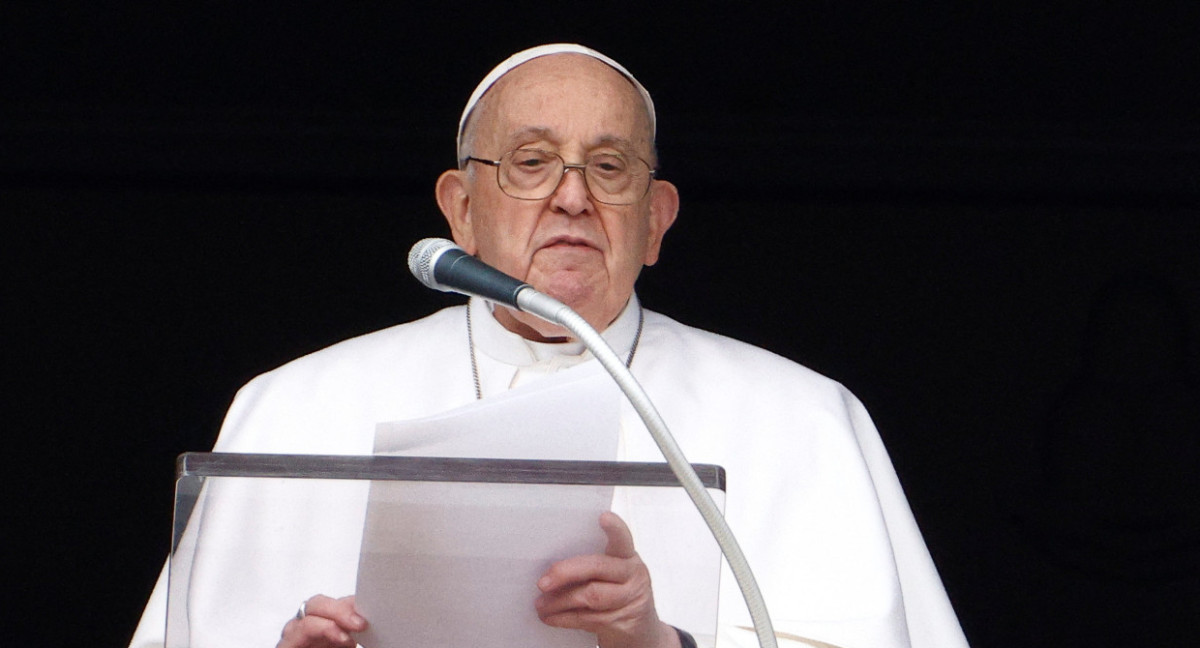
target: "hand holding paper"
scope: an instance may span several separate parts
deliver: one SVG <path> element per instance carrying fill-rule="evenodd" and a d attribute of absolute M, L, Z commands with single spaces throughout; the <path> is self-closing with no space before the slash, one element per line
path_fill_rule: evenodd
<path fill-rule="evenodd" d="M 535 601 L 539 617 L 547 625 L 565 628 L 582 629 L 596 634 L 601 648 L 661 647 L 679 647 L 678 636 L 672 627 L 659 620 L 655 608 L 649 572 L 635 550 L 632 535 L 624 521 L 612 512 L 600 515 L 600 525 L 608 539 L 604 554 L 573 557 L 553 564 L 536 584 L 544 594 Z"/>
<path fill-rule="evenodd" d="M 305 601 L 303 617 L 299 615 L 284 626 L 277 648 L 354 648 L 356 643 L 349 633 L 365 630 L 368 624 L 357 612 L 354 606 L 354 596 L 349 596 L 338 599 L 317 595 Z"/>

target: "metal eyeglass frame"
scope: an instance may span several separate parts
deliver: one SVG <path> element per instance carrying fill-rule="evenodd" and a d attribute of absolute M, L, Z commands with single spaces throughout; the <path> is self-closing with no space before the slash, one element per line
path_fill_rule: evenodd
<path fill-rule="evenodd" d="M 626 156 L 622 154 L 619 156 L 638 160 L 649 170 L 648 181 L 642 193 L 628 202 L 611 202 L 598 198 L 591 188 L 587 172 L 588 163 L 569 163 L 559 154 L 541 149 L 523 149 L 519 148 L 505 153 L 499 160 L 492 160 L 471 156 L 466 157 L 461 161 L 464 168 L 467 162 L 474 161 L 494 167 L 496 171 L 496 181 L 498 186 L 505 195 L 520 200 L 542 200 L 551 196 L 558 190 L 566 176 L 567 172 L 572 169 L 579 170 L 589 194 L 598 202 L 609 205 L 620 206 L 634 204 L 646 195 L 656 176 L 657 171 L 648 162 L 637 156 Z M 552 189 L 544 196 L 537 198 L 530 198 L 513 195 L 506 190 L 500 179 L 500 168 L 504 160 L 520 150 L 534 151 L 552 156 L 559 159 L 563 168 L 559 178 Z"/>

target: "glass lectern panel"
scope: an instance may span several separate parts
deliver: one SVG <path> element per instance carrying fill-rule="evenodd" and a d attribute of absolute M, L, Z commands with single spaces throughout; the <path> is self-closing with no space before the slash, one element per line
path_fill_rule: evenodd
<path fill-rule="evenodd" d="M 352 595 L 371 627 L 354 638 L 366 648 L 489 646 L 499 648 L 587 648 L 596 644 L 594 634 L 546 627 L 536 616 L 537 578 L 557 560 L 604 552 L 608 537 L 599 524 L 602 514 L 611 510 L 629 527 L 637 552 L 650 570 L 659 617 L 711 645 L 715 632 L 721 555 L 716 542 L 666 464 L 367 456 L 259 455 L 191 452 L 179 457 L 168 603 L 167 647 L 175 648 L 274 646 L 285 623 L 296 615 L 300 603 L 317 594 L 338 598 Z M 720 466 L 696 465 L 697 473 L 719 506 L 724 506 L 724 474 Z"/>

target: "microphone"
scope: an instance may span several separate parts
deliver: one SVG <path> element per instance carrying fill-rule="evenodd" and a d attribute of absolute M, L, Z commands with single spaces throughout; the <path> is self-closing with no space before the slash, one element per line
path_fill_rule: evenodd
<path fill-rule="evenodd" d="M 470 255 L 451 241 L 438 238 L 427 238 L 418 242 L 411 248 L 408 258 L 409 269 L 418 280 L 427 287 L 446 292 L 455 292 L 471 296 L 477 296 L 504 305 L 519 309 L 517 295 L 525 290 L 532 290 L 531 286 L 512 277 L 490 266 Z"/>
<path fill-rule="evenodd" d="M 408 261 L 410 271 L 423 285 L 437 290 L 475 296 L 534 315 L 552 323 L 565 326 L 564 317 L 577 316 L 569 307 L 524 283 L 492 267 L 470 255 L 451 241 L 438 238 L 428 238 L 417 242 L 410 250 Z"/>

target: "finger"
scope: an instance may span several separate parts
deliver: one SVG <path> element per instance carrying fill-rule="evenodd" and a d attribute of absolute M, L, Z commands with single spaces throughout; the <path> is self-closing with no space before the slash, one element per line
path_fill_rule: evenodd
<path fill-rule="evenodd" d="M 303 618 L 290 620 L 285 626 L 279 643 L 276 648 L 354 648 L 356 642 L 347 632 L 331 619 L 313 615 L 307 615 Z"/>
<path fill-rule="evenodd" d="M 552 614 L 539 614 L 540 621 L 547 626 L 558 628 L 580 630 L 597 634 L 609 625 L 608 614 L 601 617 L 602 613 L 583 610 L 569 610 Z"/>
<path fill-rule="evenodd" d="M 349 596 L 337 599 L 321 595 L 317 595 L 305 602 L 305 612 L 307 616 L 316 616 L 331 620 L 344 630 L 351 632 L 359 632 L 366 629 L 367 621 L 357 611 L 354 605 L 354 596 Z"/>
<path fill-rule="evenodd" d="M 624 583 L 636 574 L 640 561 L 635 559 L 623 559 L 605 555 L 588 555 L 569 558 L 555 563 L 538 579 L 537 586 L 543 592 L 550 592 L 592 581 L 602 581 L 612 583 Z"/>
<path fill-rule="evenodd" d="M 600 517 L 600 526 L 607 536 L 606 555 L 622 558 L 633 558 L 637 556 L 631 532 L 625 522 L 617 514 L 610 512 L 605 512 Z"/>
<path fill-rule="evenodd" d="M 564 594 L 547 595 L 538 601 L 537 612 L 542 623 L 552 627 L 584 630 L 596 634 L 601 646 L 665 646 L 678 639 L 672 629 L 668 634 L 661 631 L 670 628 L 659 622 L 649 587 L 629 588 L 611 584 L 593 582 Z"/>
<path fill-rule="evenodd" d="M 566 588 L 540 596 L 534 603 L 540 619 L 570 611 L 585 612 L 605 612 L 623 607 L 629 604 L 636 595 L 636 590 L 624 585 L 596 581 L 592 581 L 574 587 Z"/>

